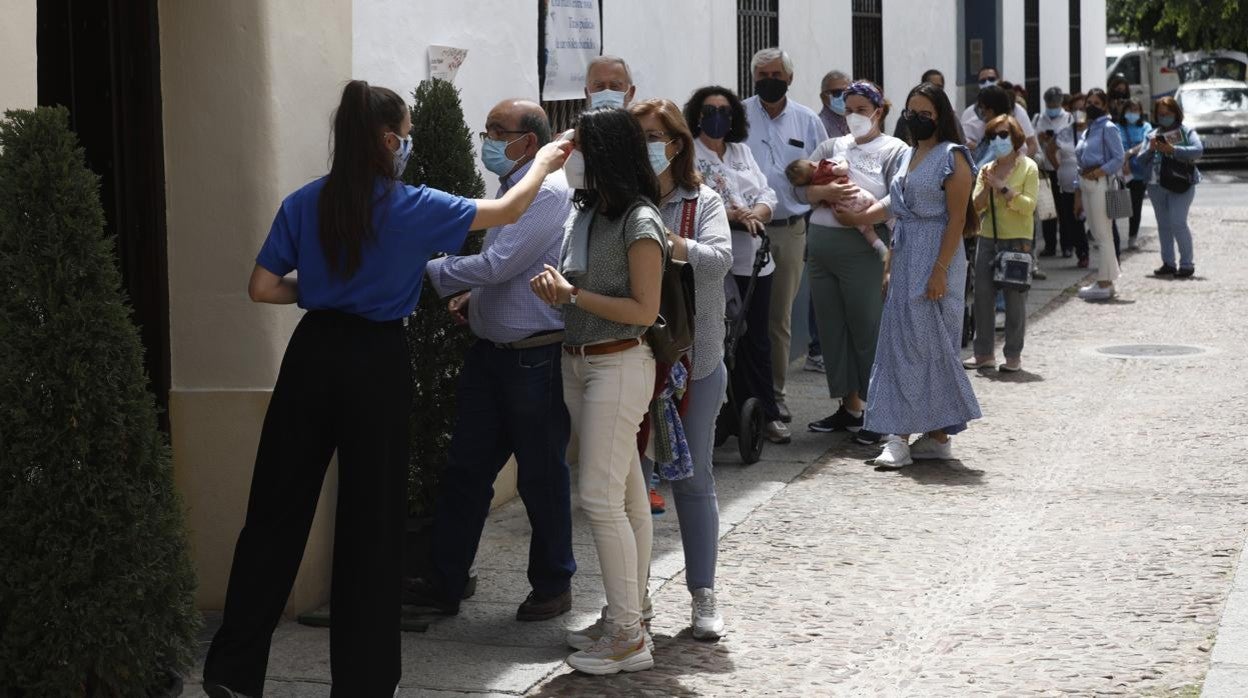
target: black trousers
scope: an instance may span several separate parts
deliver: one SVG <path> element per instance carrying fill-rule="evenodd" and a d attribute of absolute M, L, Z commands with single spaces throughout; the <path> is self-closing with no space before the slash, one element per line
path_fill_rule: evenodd
<path fill-rule="evenodd" d="M 735 397 L 742 404 L 750 397 L 757 397 L 762 405 L 764 415 L 769 422 L 779 419 L 779 412 L 772 385 L 772 363 L 770 338 L 768 332 L 769 312 L 773 275 L 757 277 L 746 317 L 747 330 L 738 342 L 736 349 L 736 361 L 732 377 Z M 743 300 L 749 281 L 749 276 L 733 275 Z"/>
<path fill-rule="evenodd" d="M 1077 219 L 1074 213 L 1075 192 L 1065 193 L 1061 191 L 1056 171 L 1050 171 L 1045 173 L 1050 179 L 1058 215 L 1057 219 L 1042 222 L 1042 229 L 1046 250 L 1053 250 L 1057 229 L 1060 225 L 1060 245 L 1063 252 L 1073 250 L 1078 258 L 1082 259 L 1088 257 L 1088 241 L 1083 223 Z"/>
<path fill-rule="evenodd" d="M 400 604 L 402 549 L 407 503 L 408 423 L 412 398 L 407 344 L 400 322 L 374 323 L 357 316 L 331 311 L 312 311 L 301 320 L 288 345 L 262 428 L 244 527 L 237 542 L 227 592 L 223 623 L 214 638 L 204 668 L 204 679 L 252 696 L 262 696 L 271 640 L 298 571 L 326 470 L 334 450 L 338 451 L 338 491 L 333 550 L 331 656 L 332 696 L 390 697 L 400 677 Z"/>

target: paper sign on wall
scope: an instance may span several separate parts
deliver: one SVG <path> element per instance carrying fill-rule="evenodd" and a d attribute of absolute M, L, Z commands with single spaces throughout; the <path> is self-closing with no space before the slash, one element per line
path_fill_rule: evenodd
<path fill-rule="evenodd" d="M 545 72 L 542 99 L 551 100 L 583 99 L 586 71 L 590 61 L 601 54 L 601 35 L 599 5 L 598 0 L 548 0 L 546 4 L 545 33 Z"/>
<path fill-rule="evenodd" d="M 456 48 L 445 46 L 431 45 L 428 50 L 429 70 L 430 78 L 438 78 L 452 83 L 459 68 L 463 63 L 466 57 L 467 49 Z"/>

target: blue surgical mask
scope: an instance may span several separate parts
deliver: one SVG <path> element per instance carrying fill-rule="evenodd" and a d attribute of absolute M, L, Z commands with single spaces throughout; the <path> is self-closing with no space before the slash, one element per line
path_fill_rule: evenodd
<path fill-rule="evenodd" d="M 500 177 L 504 177 L 515 168 L 517 161 L 507 157 L 505 151 L 510 145 L 526 137 L 527 134 L 510 142 L 486 138 L 482 147 L 482 161 L 486 169 Z"/>
<path fill-rule="evenodd" d="M 670 165 L 670 161 L 667 157 L 666 152 L 666 147 L 671 141 L 665 143 L 661 142 L 651 142 L 647 143 L 648 152 L 650 163 L 656 175 L 658 175 L 665 171 Z"/>
<path fill-rule="evenodd" d="M 1172 128 L 1175 124 L 1175 117 L 1172 115 L 1162 115 L 1158 117 L 1158 124 L 1163 128 L 1167 129 Z"/>
<path fill-rule="evenodd" d="M 992 153 L 997 159 L 1008 155 L 1014 150 L 1012 139 L 1006 138 L 992 138 L 990 146 Z"/>
<path fill-rule="evenodd" d="M 1057 119 L 1062 115 L 1063 109 L 1059 107 L 1055 108 L 1050 108 L 1046 109 L 1046 115 L 1051 119 Z"/>
<path fill-rule="evenodd" d="M 597 92 L 590 93 L 589 97 L 590 101 L 590 108 L 595 109 L 604 107 L 623 108 L 625 105 L 625 99 L 627 92 L 605 89 Z"/>
<path fill-rule="evenodd" d="M 844 115 L 846 110 L 845 99 L 843 92 L 840 96 L 829 98 L 829 109 L 839 115 Z"/>
<path fill-rule="evenodd" d="M 1140 121 L 1141 117 L 1140 113 L 1134 112 L 1127 112 L 1124 114 L 1124 118 L 1127 123 L 1131 125 L 1135 125 Z"/>
<path fill-rule="evenodd" d="M 394 172 L 395 178 L 400 178 L 405 170 L 407 162 L 412 153 L 412 139 L 410 135 L 406 137 L 400 138 L 396 134 L 392 134 L 399 139 L 399 148 L 393 152 Z"/>

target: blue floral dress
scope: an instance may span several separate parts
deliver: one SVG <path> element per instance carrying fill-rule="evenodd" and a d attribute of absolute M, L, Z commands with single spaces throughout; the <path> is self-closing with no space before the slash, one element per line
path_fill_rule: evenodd
<path fill-rule="evenodd" d="M 882 315 L 874 365 L 871 372 L 864 428 L 881 434 L 916 434 L 939 430 L 952 434 L 965 430 L 967 422 L 983 416 L 960 358 L 960 342 L 968 261 L 960 249 L 949 264 L 946 295 L 936 302 L 926 298 L 926 287 L 937 258 L 948 219 L 944 182 L 954 171 L 955 156 L 966 157 L 974 175 L 975 167 L 965 146 L 945 142 L 936 146 L 912 172 L 908 171 L 915 149 L 910 149 L 889 189 L 889 206 L 896 219 L 893 240 L 890 283 Z"/>

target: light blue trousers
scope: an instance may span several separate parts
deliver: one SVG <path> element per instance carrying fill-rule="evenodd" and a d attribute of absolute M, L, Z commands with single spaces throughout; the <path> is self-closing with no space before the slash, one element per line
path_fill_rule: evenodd
<path fill-rule="evenodd" d="M 1172 267 L 1186 269 L 1194 268 L 1194 258 L 1192 234 L 1188 222 L 1188 217 L 1197 186 L 1193 185 L 1186 192 L 1176 193 L 1166 189 L 1155 183 L 1147 185 L 1147 193 L 1154 210 L 1158 225 L 1158 233 L 1163 263 Z M 1175 265 L 1175 248 L 1177 242 L 1179 259 Z"/>

